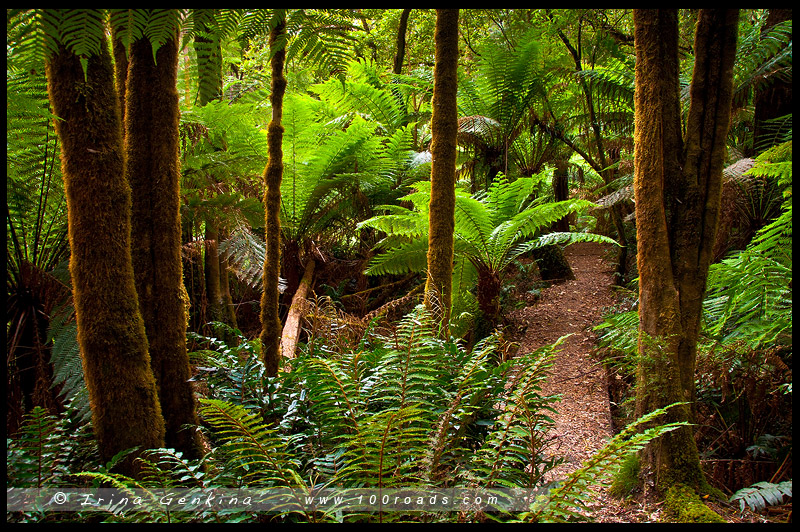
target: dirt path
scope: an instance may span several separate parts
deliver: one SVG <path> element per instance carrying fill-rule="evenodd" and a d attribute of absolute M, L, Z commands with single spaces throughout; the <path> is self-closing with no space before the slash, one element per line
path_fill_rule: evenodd
<path fill-rule="evenodd" d="M 606 260 L 608 246 L 592 243 L 578 243 L 568 247 L 565 253 L 577 279 L 552 285 L 542 291 L 540 302 L 509 313 L 508 319 L 526 333 L 518 340 L 521 349 L 530 350 L 555 342 L 561 336 L 572 333 L 558 353 L 550 376 L 542 390 L 544 394 L 561 394 L 562 400 L 556 406 L 558 413 L 554 416 L 555 426 L 550 434 L 555 440 L 550 450 L 553 454 L 566 457 L 567 461 L 552 472 L 552 479 L 562 478 L 576 469 L 613 436 L 606 371 L 591 355 L 597 335 L 590 329 L 602 320 L 603 315 L 614 302 L 612 287 L 613 269 Z M 600 489 L 591 505 L 594 520 L 601 522 L 629 522 L 648 521 L 654 518 L 643 509 L 628 505 L 609 497 Z"/>

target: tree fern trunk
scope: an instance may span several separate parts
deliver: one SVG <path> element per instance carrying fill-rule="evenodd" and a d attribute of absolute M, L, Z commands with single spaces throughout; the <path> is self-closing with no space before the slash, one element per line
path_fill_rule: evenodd
<path fill-rule="evenodd" d="M 434 70 L 434 79 L 431 126 L 432 139 L 430 151 L 432 155 L 429 242 L 427 258 L 428 270 L 425 300 L 427 308 L 439 307 L 442 334 L 447 334 L 451 303 L 455 214 L 455 196 L 456 148 L 458 127 L 456 98 L 457 93 L 458 33 L 458 10 L 451 10 L 438 10 L 435 33 L 435 50 L 436 62 Z"/>
<path fill-rule="evenodd" d="M 271 32 L 269 42 L 274 54 L 271 60 L 272 88 L 271 100 L 272 108 L 272 118 L 268 126 L 268 150 L 269 160 L 264 173 L 265 193 L 264 197 L 266 246 L 263 281 L 264 287 L 261 302 L 261 320 L 262 328 L 260 336 L 266 373 L 270 376 L 277 375 L 280 359 L 281 322 L 279 316 L 279 295 L 278 283 L 280 268 L 280 247 L 281 243 L 280 214 L 280 188 L 283 172 L 283 161 L 282 142 L 284 129 L 282 125 L 283 97 L 287 86 L 283 71 L 286 56 L 283 40 L 285 33 L 285 19 L 282 19 Z"/>
<path fill-rule="evenodd" d="M 62 47 L 47 62 L 48 92 L 54 112 L 60 119 L 55 122 L 61 144 L 63 176 L 67 199 L 71 253 L 70 266 L 81 356 L 92 410 L 93 426 L 102 459 L 109 460 L 120 451 L 138 446 L 144 448 L 164 446 L 164 423 L 151 368 L 144 323 L 139 310 L 130 251 L 131 192 L 125 177 L 120 113 L 114 83 L 114 73 L 107 42 L 103 39 L 99 55 L 88 58 L 86 78 L 79 58 Z M 129 473 L 134 472 L 131 459 L 123 467 Z"/>
<path fill-rule="evenodd" d="M 152 45 L 148 39 L 141 39 L 131 44 L 126 93 L 125 129 L 127 164 L 126 176 L 132 191 L 131 252 L 139 302 L 149 342 L 151 365 L 158 388 L 166 429 L 166 445 L 184 453 L 187 458 L 198 458 L 203 454 L 195 431 L 182 426 L 198 424 L 193 393 L 189 380 L 191 376 L 186 346 L 187 317 L 185 308 L 181 250 L 179 136 L 179 96 L 177 90 L 178 36 L 166 41 L 157 51 L 154 62 Z"/>

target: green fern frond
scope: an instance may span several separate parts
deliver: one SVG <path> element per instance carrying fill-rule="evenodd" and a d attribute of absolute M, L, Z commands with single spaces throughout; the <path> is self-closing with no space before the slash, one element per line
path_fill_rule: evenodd
<path fill-rule="evenodd" d="M 554 422 L 547 414 L 555 410 L 551 405 L 557 398 L 541 396 L 540 385 L 546 377 L 558 347 L 564 341 L 562 337 L 557 342 L 521 356 L 514 365 L 516 375 L 512 376 L 510 385 L 500 399 L 501 405 L 494 420 L 491 431 L 471 462 L 467 478 L 469 482 L 487 488 L 502 487 L 506 488 L 533 487 L 539 482 L 549 464 L 543 458 L 546 442 L 546 433 Z"/>
<path fill-rule="evenodd" d="M 411 242 L 401 244 L 394 247 L 388 252 L 378 255 L 370 261 L 370 266 L 364 271 L 368 275 L 377 275 L 390 274 L 395 275 L 412 272 L 419 272 L 424 270 L 427 266 L 427 249 L 428 243 L 427 238 L 418 238 Z"/>
<path fill-rule="evenodd" d="M 462 442 L 470 427 L 480 420 L 481 411 L 485 408 L 485 403 L 497 389 L 497 382 L 505 383 L 503 372 L 495 360 L 498 348 L 498 339 L 496 335 L 490 335 L 479 342 L 469 354 L 460 349 L 455 349 L 449 363 L 451 378 L 444 396 L 448 401 L 435 423 L 425 460 L 425 469 L 427 480 L 434 483 L 443 477 L 468 455 L 473 453 L 463 448 Z"/>
<path fill-rule="evenodd" d="M 60 9 L 58 10 L 43 10 L 43 18 L 47 20 L 45 27 L 49 31 L 47 36 L 79 57 L 85 73 L 89 57 L 100 54 L 105 30 L 106 15 L 104 10 L 86 9 Z M 52 50 L 58 46 L 54 44 L 49 46 Z"/>
<path fill-rule="evenodd" d="M 360 427 L 360 417 L 366 409 L 366 398 L 362 393 L 363 381 L 365 377 L 364 372 L 369 370 L 358 353 L 343 357 L 340 361 L 318 358 L 311 358 L 305 361 L 304 365 L 312 370 L 308 378 L 308 395 L 314 410 L 320 417 L 320 422 L 329 428 L 328 433 L 337 441 L 346 435 L 356 433 Z"/>
<path fill-rule="evenodd" d="M 77 326 L 75 319 L 74 310 L 70 304 L 65 304 L 58 308 L 52 313 L 48 331 L 48 341 L 52 341 L 51 356 L 51 361 L 53 365 L 53 386 L 61 386 L 60 396 L 72 406 L 79 420 L 86 422 L 91 421 L 91 411 L 87 388 L 85 383 L 79 344 L 77 338 Z"/>
<path fill-rule="evenodd" d="M 299 9 L 288 12 L 286 24 L 287 32 L 292 38 L 287 51 L 287 61 L 291 62 L 296 56 L 301 56 L 319 65 L 327 76 L 344 74 L 347 64 L 354 59 L 352 51 L 355 38 L 354 33 L 361 30 L 352 23 L 352 16 L 349 10 L 327 9 L 314 9 L 305 10 Z"/>
<path fill-rule="evenodd" d="M 14 483 L 15 487 L 32 487 L 41 488 L 47 485 L 52 485 L 63 472 L 59 470 L 60 463 L 64 458 L 63 447 L 68 438 L 60 419 L 48 413 L 44 408 L 36 406 L 32 411 L 26 414 L 20 429 L 9 442 L 7 452 L 8 477 Z"/>
<path fill-rule="evenodd" d="M 365 417 L 358 432 L 346 442 L 344 457 L 345 465 L 338 475 L 342 481 L 352 483 L 363 483 L 369 486 L 388 487 L 414 484 L 418 479 L 419 464 L 410 457 L 421 455 L 427 443 L 429 424 L 424 411 L 417 406 L 407 406 L 397 409 L 387 409 Z"/>
<path fill-rule="evenodd" d="M 689 424 L 685 422 L 671 423 L 649 428 L 639 432 L 641 428 L 664 414 L 667 410 L 676 405 L 670 405 L 641 417 L 615 436 L 602 448 L 563 481 L 535 502 L 533 511 L 522 516 L 524 521 L 549 522 L 562 522 L 576 519 L 585 520 L 588 514 L 587 503 L 590 495 L 586 488 L 609 482 L 620 467 L 625 457 L 642 449 L 651 441 L 666 433 Z"/>
<path fill-rule="evenodd" d="M 260 415 L 252 413 L 241 406 L 215 400 L 201 399 L 199 412 L 203 420 L 212 428 L 213 436 L 223 443 L 217 451 L 227 458 L 226 466 L 232 469 L 229 474 L 251 486 L 265 486 L 289 488 L 298 486 L 293 459 L 288 453 L 286 443 L 281 439 L 276 430 L 266 427 Z"/>
<path fill-rule="evenodd" d="M 441 375 L 444 370 L 440 353 L 444 350 L 443 342 L 434 335 L 435 323 L 427 312 L 418 309 L 405 317 L 392 337 L 386 339 L 387 344 L 385 353 L 371 378 L 383 385 L 373 390 L 380 393 L 378 397 L 370 397 L 373 402 L 377 401 L 382 408 L 401 408 L 408 405 L 425 404 L 435 404 L 443 395 Z"/>
<path fill-rule="evenodd" d="M 137 456 L 137 464 L 140 469 L 140 480 L 143 485 L 153 488 L 162 488 L 166 489 L 177 488 L 189 489 L 194 488 L 206 488 L 209 484 L 209 477 L 205 470 L 205 460 L 187 460 L 183 458 L 182 453 L 178 452 L 173 449 L 149 449 Z"/>
<path fill-rule="evenodd" d="M 149 20 L 149 14 L 147 10 L 135 9 L 109 9 L 109 17 L 110 25 L 115 35 L 128 51 L 131 45 L 137 40 L 144 36 L 144 32 Z"/>
<path fill-rule="evenodd" d="M 742 512 L 747 506 L 753 511 L 760 511 L 770 505 L 778 505 L 784 503 L 784 497 L 792 498 L 792 479 L 775 484 L 770 482 L 759 482 L 745 488 L 740 489 L 731 496 L 730 502 L 738 501 Z"/>
<path fill-rule="evenodd" d="M 737 49 L 737 59 L 735 64 L 734 79 L 735 88 L 734 101 L 737 105 L 743 105 L 754 91 L 766 86 L 778 79 L 791 80 L 792 64 L 792 19 L 773 25 L 764 32 L 763 25 L 753 25 L 749 31 L 742 34 Z"/>

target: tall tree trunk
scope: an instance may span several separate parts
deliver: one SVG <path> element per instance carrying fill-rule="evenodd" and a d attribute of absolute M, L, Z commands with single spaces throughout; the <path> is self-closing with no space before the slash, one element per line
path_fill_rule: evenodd
<path fill-rule="evenodd" d="M 679 401 L 690 404 L 671 408 L 664 421 L 693 421 L 695 359 L 701 309 L 718 217 L 722 178 L 732 97 L 732 69 L 735 56 L 738 10 L 700 10 L 695 39 L 695 64 L 690 93 L 690 106 L 686 124 L 686 138 L 682 139 L 678 69 L 678 19 L 676 10 L 634 10 L 636 41 L 635 188 L 640 289 L 640 332 L 636 408 L 638 416 Z M 704 480 L 691 427 L 687 426 L 666 434 L 651 446 L 644 457 L 654 474 L 656 489 L 662 492 L 679 483 L 696 490 L 703 485 Z"/>
<path fill-rule="evenodd" d="M 402 10 L 396 38 L 396 48 L 393 66 L 393 70 L 394 74 L 401 74 L 405 54 L 407 26 L 411 8 Z"/>
<path fill-rule="evenodd" d="M 199 458 L 203 453 L 195 430 L 183 426 L 198 424 L 192 387 L 189 381 L 191 374 L 186 346 L 187 319 L 185 301 L 188 296 L 184 287 L 181 256 L 179 111 L 177 86 L 178 40 L 176 35 L 158 48 L 154 61 L 152 45 L 148 39 L 141 39 L 131 44 L 126 93 L 125 145 L 127 160 L 126 176 L 132 192 L 131 251 L 140 309 L 144 322 L 150 349 L 150 360 L 157 386 L 166 429 L 165 445 L 183 452 L 187 458 Z"/>
<path fill-rule="evenodd" d="M 80 59 L 62 46 L 47 62 L 48 92 L 54 112 L 60 119 L 55 122 L 61 146 L 62 171 L 67 199 L 71 254 L 70 271 L 84 374 L 92 410 L 93 427 L 102 459 L 108 460 L 121 451 L 137 446 L 143 448 L 163 447 L 165 430 L 154 377 L 151 369 L 144 323 L 139 310 L 130 251 L 131 190 L 126 180 L 119 106 L 114 85 L 114 70 L 106 41 L 100 45 L 100 55 L 89 58 L 85 78 Z M 125 472 L 134 473 L 133 461 L 131 457 L 122 465 Z"/>
<path fill-rule="evenodd" d="M 277 375 L 280 359 L 281 322 L 279 315 L 279 294 L 278 284 L 280 265 L 281 232 L 280 225 L 280 188 L 283 172 L 283 157 L 282 144 L 284 128 L 282 124 L 282 106 L 287 83 L 283 71 L 286 55 L 284 42 L 285 28 L 285 17 L 270 32 L 269 44 L 273 54 L 271 61 L 271 95 L 272 117 L 267 130 L 268 153 L 269 159 L 264 172 L 265 196 L 265 224 L 266 246 L 263 281 L 264 287 L 261 302 L 261 320 L 262 330 L 260 336 L 266 373 L 269 377 Z"/>
<path fill-rule="evenodd" d="M 435 31 L 435 59 L 431 127 L 432 138 L 430 151 L 432 155 L 429 239 L 427 258 L 428 271 L 426 284 L 425 303 L 429 309 L 438 309 L 442 335 L 447 335 L 450 315 L 454 248 L 456 153 L 458 127 L 456 98 L 457 94 L 458 32 L 458 9 L 438 10 Z"/>

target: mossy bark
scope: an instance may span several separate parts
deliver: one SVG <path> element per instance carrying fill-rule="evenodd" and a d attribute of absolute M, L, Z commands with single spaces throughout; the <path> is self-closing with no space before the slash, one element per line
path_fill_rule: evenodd
<path fill-rule="evenodd" d="M 148 39 L 140 39 L 131 44 L 126 92 L 125 147 L 127 159 L 126 176 L 132 192 L 131 253 L 140 309 L 144 322 L 150 349 L 150 360 L 159 393 L 166 430 L 165 442 L 167 446 L 179 450 L 188 458 L 200 458 L 202 450 L 196 430 L 184 426 L 198 424 L 192 387 L 189 381 L 191 374 L 186 345 L 187 316 L 185 306 L 181 253 L 179 113 L 177 87 L 178 41 L 177 36 L 159 46 L 154 60 L 152 45 Z"/>
<path fill-rule="evenodd" d="M 682 134 L 679 95 L 678 40 L 678 18 L 676 10 L 634 10 L 636 57 L 635 174 L 634 178 L 638 248 L 640 333 L 636 407 L 637 416 L 679 401 L 688 403 L 671 409 L 663 422 L 693 421 L 695 361 L 702 303 L 717 223 L 727 131 L 732 99 L 732 70 L 735 53 L 738 10 L 700 10 L 695 43 L 696 54 L 685 139 Z M 697 490 L 705 484 L 691 427 L 685 427 L 666 434 L 648 448 L 643 460 L 654 473 L 657 490 L 663 493 L 672 485 L 681 484 Z"/>
<path fill-rule="evenodd" d="M 93 427 L 102 460 L 108 460 L 121 451 L 134 447 L 148 448 L 163 447 L 165 430 L 155 380 L 151 369 L 144 323 L 139 310 L 130 251 L 131 191 L 124 174 L 125 169 L 120 112 L 114 82 L 114 69 L 107 43 L 102 42 L 99 55 L 88 58 L 86 78 L 79 58 L 62 47 L 47 63 L 48 92 L 54 113 L 60 118 L 55 123 L 61 146 L 61 161 L 68 208 L 69 238 L 71 250 L 70 270 L 83 368 L 92 411 Z M 128 473 L 135 473 L 132 460 L 127 460 L 122 467 Z"/>
<path fill-rule="evenodd" d="M 267 129 L 268 155 L 269 159 L 264 174 L 265 194 L 264 198 L 266 247 L 263 280 L 264 286 L 261 302 L 261 332 L 260 337 L 266 374 L 271 377 L 277 375 L 280 359 L 281 321 L 279 315 L 279 294 L 278 283 L 280 268 L 281 230 L 280 225 L 280 189 L 283 173 L 283 156 L 282 145 L 284 128 L 282 124 L 283 102 L 287 82 L 283 72 L 286 54 L 284 45 L 285 21 L 280 21 L 270 33 L 270 46 L 274 53 L 271 60 L 271 95 L 272 117 Z"/>
<path fill-rule="evenodd" d="M 443 336 L 447 334 L 451 306 L 454 247 L 456 154 L 458 128 L 457 115 L 458 14 L 457 10 L 437 10 L 435 34 L 435 59 L 431 125 L 432 140 L 430 149 L 432 156 L 430 214 L 429 219 L 429 238 L 427 258 L 428 271 L 425 292 L 425 304 L 430 309 L 436 309 Z"/>

